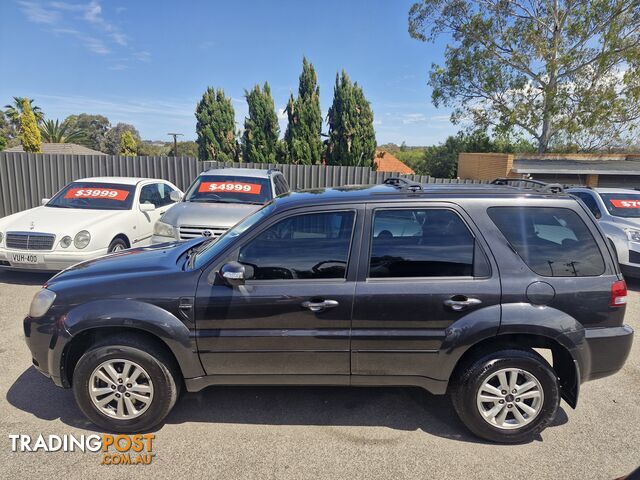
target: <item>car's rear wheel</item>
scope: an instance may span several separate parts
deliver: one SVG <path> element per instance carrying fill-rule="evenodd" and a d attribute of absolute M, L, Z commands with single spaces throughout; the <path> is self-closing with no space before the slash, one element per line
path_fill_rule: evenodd
<path fill-rule="evenodd" d="M 90 348 L 78 361 L 73 374 L 73 388 L 76 401 L 81 410 L 93 423 L 106 430 L 125 433 L 145 431 L 159 424 L 174 406 L 179 393 L 178 375 L 171 359 L 163 350 L 153 343 L 140 338 L 122 335 L 109 338 Z"/>
<path fill-rule="evenodd" d="M 129 248 L 125 240 L 119 237 L 118 238 L 114 238 L 111 242 L 108 247 L 108 253 L 112 253 L 122 251 L 128 248 Z"/>
<path fill-rule="evenodd" d="M 553 421 L 558 408 L 560 398 L 557 377 L 550 365 L 539 355 L 533 351 L 519 350 L 502 350 L 478 358 L 466 366 L 454 383 L 452 393 L 454 407 L 462 422 L 477 436 L 491 441 L 505 443 L 520 443 L 532 440 Z"/>

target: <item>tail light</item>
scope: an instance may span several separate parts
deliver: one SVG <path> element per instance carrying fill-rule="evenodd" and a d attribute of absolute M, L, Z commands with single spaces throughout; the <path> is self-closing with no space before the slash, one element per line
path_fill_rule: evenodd
<path fill-rule="evenodd" d="M 621 280 L 613 283 L 611 287 L 611 292 L 610 307 L 616 307 L 625 306 L 627 303 L 627 288 L 625 280 Z"/>

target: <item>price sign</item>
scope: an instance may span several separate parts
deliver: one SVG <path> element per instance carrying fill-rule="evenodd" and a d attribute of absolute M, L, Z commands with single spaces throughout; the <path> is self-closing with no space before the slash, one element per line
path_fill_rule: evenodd
<path fill-rule="evenodd" d="M 610 201 L 614 207 L 619 208 L 640 208 L 640 200 L 632 200 L 614 199 L 610 200 Z"/>
<path fill-rule="evenodd" d="M 218 193 L 225 193 L 232 192 L 256 195 L 260 194 L 261 190 L 261 185 L 257 184 L 237 182 L 202 182 L 199 187 L 198 192 L 203 193 L 207 192 Z"/>
<path fill-rule="evenodd" d="M 129 193 L 128 191 L 108 188 L 72 188 L 65 194 L 64 198 L 69 199 L 73 198 L 84 199 L 108 199 L 120 201 L 125 201 Z"/>

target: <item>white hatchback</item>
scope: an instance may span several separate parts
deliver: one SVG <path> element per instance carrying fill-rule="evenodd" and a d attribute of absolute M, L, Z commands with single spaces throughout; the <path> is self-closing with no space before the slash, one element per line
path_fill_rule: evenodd
<path fill-rule="evenodd" d="M 80 262 L 136 246 L 142 246 L 150 244 L 154 223 L 182 194 L 175 185 L 165 180 L 142 178 L 119 177 L 82 178 L 67 185 L 52 198 L 42 200 L 43 205 L 8 216 L 0 219 L 0 268 L 49 271 L 58 271 Z"/>

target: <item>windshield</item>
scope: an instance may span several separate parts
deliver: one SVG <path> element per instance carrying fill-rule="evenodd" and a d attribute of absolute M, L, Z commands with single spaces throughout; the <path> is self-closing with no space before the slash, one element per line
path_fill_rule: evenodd
<path fill-rule="evenodd" d="M 610 215 L 621 217 L 630 218 L 640 218 L 640 194 L 628 193 L 617 193 L 613 194 L 600 194 Z"/>
<path fill-rule="evenodd" d="M 269 179 L 265 178 L 238 176 L 222 175 L 202 175 L 197 178 L 195 182 L 191 185 L 185 197 L 185 201 L 192 202 L 223 203 L 234 203 L 263 204 L 269 201 L 273 198 Z"/>
<path fill-rule="evenodd" d="M 215 240 L 212 240 L 200 247 L 193 262 L 194 268 L 200 268 L 204 266 L 208 263 L 234 241 L 235 239 L 262 219 L 270 214 L 274 207 L 272 202 L 264 207 L 246 217 L 237 224 Z"/>
<path fill-rule="evenodd" d="M 46 205 L 46 207 L 83 209 L 110 210 L 130 210 L 134 199 L 135 185 L 129 185 L 113 183 L 93 182 L 72 182 L 55 195 Z"/>

